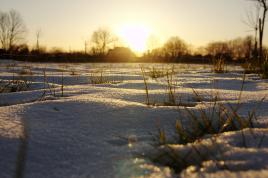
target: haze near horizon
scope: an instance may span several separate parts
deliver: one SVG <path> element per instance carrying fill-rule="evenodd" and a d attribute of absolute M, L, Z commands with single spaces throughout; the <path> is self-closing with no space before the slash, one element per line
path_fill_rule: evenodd
<path fill-rule="evenodd" d="M 195 47 L 202 46 L 210 42 L 220 40 L 229 40 L 234 38 L 253 34 L 250 28 L 242 22 L 246 17 L 247 11 L 252 9 L 253 4 L 248 1 L 242 0 L 164 0 L 138 0 L 134 1 L 130 0 L 100 0 L 96 1 L 90 0 L 59 0 L 55 1 L 51 0 L 42 1 L 30 0 L 1 0 L 1 10 L 6 11 L 13 9 L 17 10 L 22 16 L 28 29 L 26 41 L 33 46 L 35 43 L 35 34 L 37 30 L 41 29 L 42 33 L 40 40 L 41 45 L 47 46 L 48 48 L 59 47 L 68 50 L 83 50 L 85 40 L 89 40 L 93 31 L 101 27 L 107 27 L 120 38 L 122 43 L 126 46 L 137 52 L 141 52 L 147 49 L 146 41 L 150 36 L 154 36 L 158 39 L 158 43 L 161 44 L 171 36 L 178 36 Z M 265 35 L 265 43 L 267 44 L 268 39 Z"/>

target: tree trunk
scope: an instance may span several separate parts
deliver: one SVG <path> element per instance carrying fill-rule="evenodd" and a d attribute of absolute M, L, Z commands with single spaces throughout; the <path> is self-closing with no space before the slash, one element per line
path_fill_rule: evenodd
<path fill-rule="evenodd" d="M 259 62 L 258 60 L 259 64 L 260 69 L 261 68 L 263 56 L 263 45 L 262 47 L 263 39 L 263 33 L 262 28 L 263 30 L 262 25 L 263 27 L 263 22 L 260 18 L 259 21 Z"/>

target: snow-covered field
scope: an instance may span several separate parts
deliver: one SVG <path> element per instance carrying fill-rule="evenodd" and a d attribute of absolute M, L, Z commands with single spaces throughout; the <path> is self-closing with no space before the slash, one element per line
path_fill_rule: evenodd
<path fill-rule="evenodd" d="M 172 68 L 171 64 L 48 64 L 17 62 L 6 60 L 0 60 L 0 178 L 14 177 L 22 138 L 26 131 L 28 135 L 24 174 L 26 178 L 65 178 L 86 177 L 107 178 L 114 177 L 118 178 L 133 177 L 177 177 L 169 168 L 160 166 L 152 163 L 148 160 L 136 157 L 137 153 L 142 153 L 149 150 L 154 151 L 151 146 L 153 136 L 161 126 L 170 135 L 174 130 L 176 120 L 180 119 L 187 123 L 187 118 L 180 116 L 185 107 L 167 106 L 163 104 L 168 101 L 166 77 L 154 79 L 148 77 L 149 100 L 159 106 L 147 106 L 145 87 L 140 66 L 144 67 L 146 71 L 151 71 L 153 66 L 158 70 L 165 71 Z M 218 164 L 223 164 L 229 169 L 219 169 L 213 160 L 203 161 L 201 170 L 191 165 L 180 173 L 180 177 L 268 177 L 268 100 L 264 99 L 257 111 L 259 128 L 244 130 L 243 135 L 246 139 L 246 146 L 241 144 L 242 137 L 240 131 L 222 133 L 214 142 L 209 138 L 192 143 L 198 148 L 205 144 L 219 158 Z M 175 64 L 174 69 L 176 73 L 173 78 L 176 90 L 176 99 L 183 103 L 190 104 L 189 110 L 194 110 L 203 105 L 195 99 L 193 89 L 206 98 L 205 102 L 209 103 L 209 97 L 218 94 L 221 103 L 237 103 L 243 80 L 243 70 L 239 67 L 229 66 L 227 74 L 213 74 L 209 65 L 189 65 Z M 264 97 L 268 95 L 268 81 L 260 79 L 257 74 L 246 75 L 239 113 L 246 116 L 257 104 Z M 170 145 L 182 155 L 188 151 L 192 144 L 186 145 Z M 194 162 L 196 154 L 192 153 L 189 159 Z"/>

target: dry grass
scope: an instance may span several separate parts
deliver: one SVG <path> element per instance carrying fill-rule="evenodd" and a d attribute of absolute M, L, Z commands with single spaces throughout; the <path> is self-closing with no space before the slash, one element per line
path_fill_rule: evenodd
<path fill-rule="evenodd" d="M 258 121 L 256 114 L 257 109 L 263 101 L 264 97 L 251 111 L 249 111 L 247 116 L 241 115 L 238 113 L 242 106 L 241 101 L 242 97 L 242 93 L 244 86 L 244 81 L 241 87 L 241 91 L 236 104 L 232 104 L 230 103 L 224 104 L 220 102 L 218 96 L 213 97 L 208 106 L 204 99 L 194 89 L 193 92 L 196 98 L 203 107 L 197 108 L 193 110 L 186 107 L 180 112 L 184 115 L 184 119 L 183 118 L 176 120 L 174 131 L 172 135 L 168 137 L 164 129 L 158 128 L 158 132 L 153 137 L 154 154 L 145 154 L 145 157 L 153 162 L 163 166 L 168 166 L 176 172 L 179 173 L 184 169 L 192 165 L 201 166 L 202 162 L 208 160 L 215 161 L 215 165 L 220 169 L 227 169 L 229 168 L 220 161 L 225 159 L 218 159 L 221 154 L 221 149 L 217 147 L 217 137 L 222 133 L 232 131 L 237 131 L 241 133 L 242 139 L 242 146 L 247 148 L 246 141 L 243 129 L 248 128 L 255 128 Z M 185 148 L 188 148 L 188 152 L 176 150 L 172 145 L 185 145 Z M 202 144 L 201 140 L 205 138 L 211 140 L 212 144 L 212 148 Z M 259 144 L 262 145 L 263 138 L 261 138 Z M 181 121 L 187 119 L 187 124 Z"/>
<path fill-rule="evenodd" d="M 167 69 L 162 69 L 165 70 L 160 72 L 165 74 L 163 76 L 167 77 L 166 78 L 165 82 L 166 81 L 165 85 L 166 89 L 166 94 L 164 94 L 168 97 L 162 102 L 152 102 L 150 98 L 149 91 L 149 87 L 148 78 L 152 76 L 147 75 L 149 74 L 150 72 L 145 71 L 145 68 L 142 66 L 140 66 L 143 80 L 144 84 L 145 88 L 144 86 L 145 94 L 146 94 L 145 101 L 146 105 L 151 106 L 178 106 L 192 107 L 196 105 L 195 103 L 189 103 L 181 102 L 180 97 L 176 92 L 177 84 L 175 80 L 175 73 L 176 75 L 174 64 L 171 68 Z"/>
<path fill-rule="evenodd" d="M 70 71 L 70 75 L 73 76 L 79 75 L 77 71 L 73 68 L 71 68 Z"/>
<path fill-rule="evenodd" d="M 64 97 L 64 78 L 63 73 L 62 71 L 61 80 L 61 86 L 60 88 L 61 92 L 60 96 L 57 91 L 56 92 L 57 88 L 54 84 L 49 83 L 48 79 L 45 68 L 43 71 L 43 85 L 44 83 L 43 93 L 39 100 L 43 100 L 44 98 L 47 94 L 47 92 L 49 92 L 48 94 L 54 97 Z"/>
<path fill-rule="evenodd" d="M 101 70 L 92 71 L 89 78 L 90 83 L 95 85 L 102 84 L 116 84 L 121 83 L 124 81 L 115 80 L 111 77 L 108 77 L 104 75 L 105 71 L 104 69 L 99 69 Z"/>
<path fill-rule="evenodd" d="M 141 69 L 144 83 L 145 87 L 146 99 L 146 104 L 149 105 L 150 105 L 149 92 L 147 81 L 144 69 L 141 65 Z"/>
<path fill-rule="evenodd" d="M 19 72 L 18 74 L 21 75 L 33 75 L 32 68 L 31 66 L 24 66 Z"/>
<path fill-rule="evenodd" d="M 226 67 L 225 60 L 221 57 L 217 58 L 215 58 L 211 61 L 213 62 L 213 66 L 212 71 L 216 73 L 224 73 L 226 72 L 225 65 Z"/>
<path fill-rule="evenodd" d="M 150 68 L 148 72 L 145 73 L 145 75 L 146 75 L 152 78 L 152 79 L 156 79 L 165 77 L 167 74 L 167 70 L 162 69 L 164 68 L 160 69 L 155 67 L 151 67 L 153 68 Z"/>
<path fill-rule="evenodd" d="M 17 80 L 14 80 L 16 79 L 9 81 L 1 81 L 0 84 L 0 93 L 5 93 L 16 92 L 25 91 L 29 90 L 32 83 L 31 81 L 27 80 L 27 78 L 21 78 Z"/>

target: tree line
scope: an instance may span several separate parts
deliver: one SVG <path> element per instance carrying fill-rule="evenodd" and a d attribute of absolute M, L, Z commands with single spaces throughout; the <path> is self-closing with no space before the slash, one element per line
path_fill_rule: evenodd
<path fill-rule="evenodd" d="M 171 37 L 160 47 L 153 47 L 155 41 L 151 40 L 151 46 L 139 59 L 139 61 L 148 62 L 181 62 L 186 60 L 198 62 L 198 60 L 208 62 L 209 60 L 219 58 L 228 61 L 232 61 L 247 62 L 253 64 L 257 63 L 260 69 L 267 60 L 267 49 L 263 44 L 263 40 L 267 9 L 267 0 L 252 0 L 256 6 L 256 12 L 249 15 L 246 23 L 252 28 L 255 33 L 253 36 L 240 37 L 232 40 L 211 42 L 204 47 L 194 49 L 182 39 L 177 36 Z M 24 41 L 27 29 L 21 16 L 16 10 L 11 10 L 7 12 L 0 12 L 0 41 L 1 43 L 0 56 L 8 57 L 5 54 L 16 56 L 20 59 L 19 55 L 26 55 L 34 57 L 34 55 L 36 60 L 49 57 L 55 59 L 53 60 L 68 58 L 68 60 L 76 59 L 82 59 L 85 61 L 92 62 L 92 58 L 100 61 L 98 62 L 108 61 L 107 56 L 113 58 L 120 57 L 120 55 L 134 57 L 133 52 L 129 49 L 122 47 L 118 38 L 107 28 L 99 28 L 92 33 L 90 40 L 85 40 L 85 47 L 84 51 L 76 52 L 66 52 L 60 48 L 53 48 L 48 51 L 39 43 L 40 34 L 40 30 L 37 31 L 36 36 L 36 46 L 31 49 L 29 47 Z"/>

